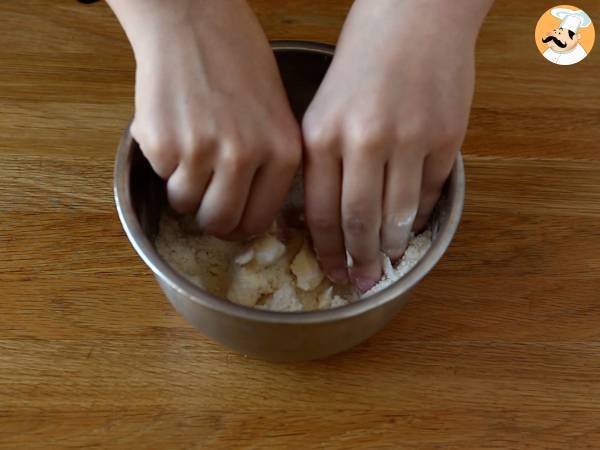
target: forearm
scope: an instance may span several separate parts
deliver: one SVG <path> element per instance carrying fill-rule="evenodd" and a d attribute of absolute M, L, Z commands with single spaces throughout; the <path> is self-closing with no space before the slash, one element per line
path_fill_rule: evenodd
<path fill-rule="evenodd" d="M 152 45 L 156 39 L 164 40 L 190 34 L 197 40 L 202 40 L 206 37 L 217 34 L 224 35 L 226 30 L 236 30 L 255 29 L 259 27 L 255 17 L 245 0 L 229 0 L 225 1 L 203 0 L 106 0 L 117 17 L 134 49 L 148 44 Z M 231 39 L 245 39 L 231 32 Z"/>
<path fill-rule="evenodd" d="M 188 0 L 178 0 L 174 1 L 164 0 L 107 0 L 108 4 L 114 12 L 132 44 L 139 40 L 145 30 L 146 35 L 160 31 L 166 27 L 175 28 L 188 20 L 193 3 Z"/>
<path fill-rule="evenodd" d="M 465 26 L 470 31 L 478 30 L 495 0 L 403 0 L 404 8 L 408 8 L 418 13 L 427 15 L 435 20 L 442 28 L 448 27 Z"/>
<path fill-rule="evenodd" d="M 368 18 L 372 17 L 374 26 L 372 30 L 365 30 L 366 33 L 371 32 L 378 34 L 405 36 L 412 35 L 418 45 L 443 36 L 445 40 L 451 40 L 460 44 L 466 42 L 474 44 L 484 19 L 493 3 L 493 0 L 378 0 L 374 2 L 370 0 L 356 0 L 353 5 L 349 19 L 351 22 L 356 16 L 360 16 L 361 23 L 368 22 Z M 395 28 L 396 31 L 380 29 L 381 26 Z M 387 18 L 384 24 L 380 18 Z"/>
<path fill-rule="evenodd" d="M 424 31 L 429 34 L 447 33 L 448 36 L 455 39 L 467 39 L 471 42 L 475 42 L 481 26 L 492 5 L 495 0 L 406 0 L 407 7 L 413 11 L 413 17 L 416 21 L 420 17 L 426 17 L 427 22 L 421 25 Z"/>

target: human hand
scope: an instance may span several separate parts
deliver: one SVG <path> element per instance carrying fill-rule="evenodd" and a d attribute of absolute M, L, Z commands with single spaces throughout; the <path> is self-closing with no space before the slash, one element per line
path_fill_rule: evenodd
<path fill-rule="evenodd" d="M 480 24 L 490 5 L 490 0 L 428 1 L 356 0 L 341 35 L 333 62 L 303 121 L 303 131 L 306 148 L 305 169 L 305 197 L 307 222 L 323 269 L 333 281 L 343 282 L 348 275 L 358 290 L 366 291 L 381 278 L 381 250 L 394 259 L 399 258 L 405 250 L 411 230 L 419 231 L 425 226 L 451 170 L 466 130 L 474 83 L 474 46 Z M 348 273 L 346 269 L 346 251 L 352 256 L 353 264 Z"/>
<path fill-rule="evenodd" d="M 202 231 L 221 237 L 245 237 L 262 233 L 271 225 L 284 199 L 301 158 L 301 140 L 299 127 L 292 113 L 268 42 L 251 10 L 244 0 L 212 1 L 170 0 L 111 0 L 110 4 L 120 20 L 131 42 L 137 62 L 135 112 L 131 131 L 156 173 L 167 181 L 167 191 L 170 204 L 178 213 L 195 213 L 197 223 Z"/>

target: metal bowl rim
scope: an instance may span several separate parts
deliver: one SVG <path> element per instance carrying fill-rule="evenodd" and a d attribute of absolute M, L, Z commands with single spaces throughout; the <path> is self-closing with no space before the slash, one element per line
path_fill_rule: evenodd
<path fill-rule="evenodd" d="M 133 141 L 128 126 L 124 132 L 118 147 L 114 169 L 114 197 L 119 218 L 129 240 L 138 254 L 159 280 L 181 295 L 202 306 L 226 315 L 257 322 L 296 325 L 334 322 L 349 319 L 377 308 L 402 296 L 415 286 L 436 265 L 447 249 L 458 227 L 464 204 L 465 178 L 462 156 L 458 153 L 449 183 L 454 190 L 454 201 L 451 206 L 445 227 L 441 228 L 429 251 L 415 267 L 403 278 L 388 288 L 366 299 L 342 307 L 319 311 L 297 312 L 279 312 L 260 310 L 242 306 L 217 297 L 201 289 L 174 270 L 159 254 L 144 232 L 135 214 L 129 187 L 132 158 Z M 305 41 L 273 41 L 272 46 L 275 51 L 291 51 L 321 53 L 332 56 L 335 48 L 327 44 Z"/>

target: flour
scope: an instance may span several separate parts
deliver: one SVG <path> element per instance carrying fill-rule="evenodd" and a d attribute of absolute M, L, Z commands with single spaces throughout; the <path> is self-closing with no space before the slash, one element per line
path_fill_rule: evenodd
<path fill-rule="evenodd" d="M 382 279 L 368 291 L 361 296 L 361 298 L 366 298 L 389 287 L 407 274 L 422 258 L 427 252 L 431 246 L 432 240 L 432 232 L 428 230 L 417 236 L 412 236 L 409 242 L 408 246 L 399 262 L 394 267 L 389 257 L 382 255 L 384 273 Z"/>
<path fill-rule="evenodd" d="M 158 235 L 155 242 L 159 254 L 188 280 L 214 295 L 244 306 L 274 311 L 293 312 L 329 309 L 344 306 L 359 299 L 349 286 L 334 285 L 321 271 L 308 236 L 303 231 L 291 229 L 284 238 L 276 229 L 248 243 L 224 241 L 210 236 L 186 233 L 186 220 L 176 218 L 172 213 L 165 211 L 161 217 Z M 394 268 L 388 257 L 383 257 L 384 274 L 380 282 L 359 298 L 366 298 L 386 288 L 401 278 L 413 268 L 428 250 L 431 244 L 431 233 L 428 231 L 411 239 L 404 255 Z"/>

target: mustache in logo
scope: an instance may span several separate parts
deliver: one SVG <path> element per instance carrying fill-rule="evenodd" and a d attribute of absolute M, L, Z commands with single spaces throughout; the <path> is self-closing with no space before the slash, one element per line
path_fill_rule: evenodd
<path fill-rule="evenodd" d="M 557 46 L 561 48 L 565 48 L 567 45 L 567 44 L 562 42 L 557 38 L 554 36 L 549 36 L 542 39 L 543 44 L 544 43 L 547 43 L 551 41 L 553 41 Z"/>

